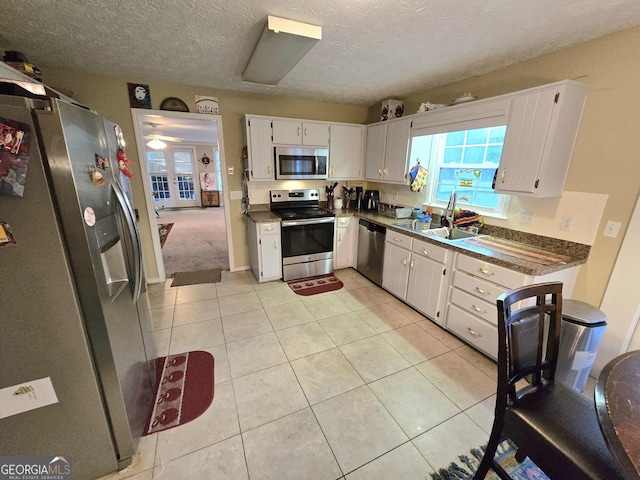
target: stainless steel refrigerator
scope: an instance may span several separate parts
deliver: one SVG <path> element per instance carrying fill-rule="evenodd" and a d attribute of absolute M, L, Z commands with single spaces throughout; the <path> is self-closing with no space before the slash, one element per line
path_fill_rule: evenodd
<path fill-rule="evenodd" d="M 127 466 L 135 453 L 150 407 L 152 392 L 151 362 L 155 356 L 151 333 L 149 304 L 146 295 L 139 238 L 134 211 L 120 181 L 116 152 L 122 146 L 116 126 L 86 109 L 55 99 L 39 99 L 0 95 L 0 128 L 9 131 L 10 141 L 4 141 L 5 130 L 0 130 L 0 351 L 0 390 L 50 377 L 58 402 L 0 419 L 0 455 L 71 456 L 74 479 L 92 479 Z"/>

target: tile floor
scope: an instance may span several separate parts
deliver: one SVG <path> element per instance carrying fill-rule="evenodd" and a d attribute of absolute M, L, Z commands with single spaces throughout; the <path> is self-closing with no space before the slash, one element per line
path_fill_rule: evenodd
<path fill-rule="evenodd" d="M 250 272 L 224 272 L 221 283 L 170 288 L 170 283 L 149 286 L 155 337 L 160 356 L 198 349 L 212 353 L 215 358 L 215 392 L 212 406 L 196 421 L 143 438 L 132 470 L 102 478 L 142 480 L 153 479 L 314 479 L 323 480 L 430 479 L 429 473 L 456 460 L 457 456 L 488 441 L 496 385 L 494 364 L 350 268 L 336 273 L 345 285 L 341 290 L 310 297 L 297 296 L 284 282 L 258 284 Z"/>

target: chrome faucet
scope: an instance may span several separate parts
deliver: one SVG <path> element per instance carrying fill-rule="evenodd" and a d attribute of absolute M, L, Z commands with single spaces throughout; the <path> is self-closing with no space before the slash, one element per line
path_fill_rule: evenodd
<path fill-rule="evenodd" d="M 454 226 L 455 206 L 457 198 L 456 190 L 454 189 L 451 193 L 449 201 L 445 211 L 445 217 L 449 223 L 449 228 L 453 228 Z"/>

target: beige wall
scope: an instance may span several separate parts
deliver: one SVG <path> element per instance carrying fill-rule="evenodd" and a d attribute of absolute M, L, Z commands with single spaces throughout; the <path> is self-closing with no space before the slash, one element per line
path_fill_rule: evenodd
<path fill-rule="evenodd" d="M 598 226 L 588 263 L 582 266 L 573 297 L 599 306 L 640 190 L 638 135 L 640 131 L 640 54 L 637 47 L 640 43 L 640 28 L 634 28 L 549 55 L 515 65 L 502 70 L 424 92 L 405 98 L 405 113 L 415 113 L 422 102 L 441 103 L 447 104 L 465 92 L 470 92 L 480 98 L 490 97 L 565 79 L 575 79 L 591 87 L 565 188 L 566 191 L 609 195 Z M 607 220 L 621 221 L 622 227 L 616 239 L 601 236 Z M 380 103 L 370 107 L 368 123 L 379 121 Z M 544 209 L 544 200 L 527 200 L 527 208 Z"/>
<path fill-rule="evenodd" d="M 223 129 L 226 166 L 234 166 L 235 176 L 227 175 L 228 190 L 241 190 L 242 152 L 244 132 L 243 115 L 249 113 L 264 115 L 354 123 L 365 123 L 367 109 L 363 107 L 264 95 L 245 94 L 218 90 L 210 88 L 155 82 L 142 78 L 130 78 L 85 74 L 80 72 L 54 71 L 47 70 L 44 80 L 47 84 L 66 93 L 122 127 L 127 144 L 126 153 L 134 161 L 133 170 L 138 179 L 133 181 L 134 206 L 140 210 L 140 226 L 146 265 L 149 278 L 155 278 L 158 274 L 151 246 L 151 236 L 143 194 L 127 88 L 127 82 L 149 84 L 153 109 L 159 109 L 162 100 L 168 97 L 179 97 L 194 111 L 194 98 L 196 94 L 218 96 Z M 245 222 L 239 200 L 230 201 L 226 191 L 224 200 L 230 207 L 232 239 L 234 250 L 233 266 L 239 267 L 248 266 L 248 250 L 245 231 Z M 211 164 L 208 170 L 214 170 Z"/>

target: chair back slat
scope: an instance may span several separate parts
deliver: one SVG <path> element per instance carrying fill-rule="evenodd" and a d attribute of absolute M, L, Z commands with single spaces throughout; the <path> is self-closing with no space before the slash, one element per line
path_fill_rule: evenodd
<path fill-rule="evenodd" d="M 498 313 L 499 353 L 499 369 L 498 376 L 499 394 L 513 402 L 518 400 L 518 390 L 516 385 L 519 380 L 526 378 L 530 385 L 527 391 L 553 381 L 556 368 L 561 321 L 562 301 L 562 282 L 547 282 L 512 290 L 501 295 L 497 300 Z"/>

